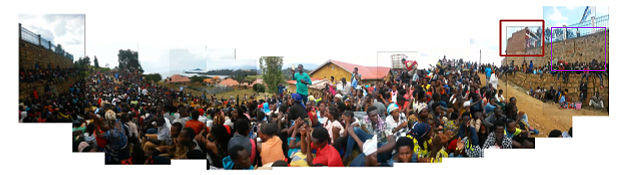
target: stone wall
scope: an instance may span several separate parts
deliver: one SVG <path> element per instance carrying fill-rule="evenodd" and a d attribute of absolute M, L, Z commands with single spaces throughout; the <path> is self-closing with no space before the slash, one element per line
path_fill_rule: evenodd
<path fill-rule="evenodd" d="M 606 53 L 606 59 L 608 64 L 609 42 L 609 32 L 607 29 L 606 36 L 607 34 L 606 43 L 606 49 L 605 46 L 605 35 L 604 31 L 598 31 L 594 34 L 572 39 L 570 39 L 558 42 L 552 43 L 552 57 L 555 62 L 560 59 L 572 63 L 577 61 L 582 62 L 589 62 L 593 59 L 601 60 L 605 61 L 605 51 Z M 514 60 L 516 65 L 521 65 L 525 59 L 528 64 L 532 60 L 535 66 L 541 66 L 551 61 L 551 44 L 546 44 L 544 50 L 545 55 L 542 57 L 507 57 L 502 60 L 503 65 L 507 65 L 511 63 L 511 60 Z M 541 54 L 541 47 L 539 48 L 532 48 L 527 50 L 525 54 Z"/>
<path fill-rule="evenodd" d="M 20 100 L 24 100 L 33 98 L 34 92 L 34 90 L 37 90 L 38 96 L 44 96 L 44 89 L 47 82 L 48 81 L 38 81 L 40 82 L 30 83 L 20 83 L 19 86 L 19 98 Z M 50 85 L 50 91 L 54 93 L 61 94 L 69 92 L 69 90 L 70 86 L 75 84 L 79 79 L 77 78 L 71 78 L 67 80 L 59 83 L 55 83 L 54 85 Z"/>
<path fill-rule="evenodd" d="M 553 75 L 549 74 L 538 75 L 532 74 L 517 73 L 514 75 L 501 76 L 501 80 L 507 80 L 517 86 L 521 87 L 527 91 L 531 88 L 544 87 L 549 90 L 551 86 L 556 90 L 560 86 L 562 90 L 564 89 L 568 89 L 570 95 L 576 102 L 579 98 L 579 91 L 580 81 L 582 74 L 573 73 L 569 75 L 569 82 L 565 84 L 562 80 L 562 76 L 559 81 L 557 78 L 557 74 Z M 609 100 L 609 83 L 608 78 L 603 76 L 603 81 L 604 89 L 600 89 L 600 81 L 599 77 L 591 76 L 588 82 L 588 96 L 587 100 L 583 102 L 584 105 L 588 105 L 589 97 L 594 96 L 597 90 L 605 101 L 605 106 L 608 106 Z"/>
<path fill-rule="evenodd" d="M 20 40 L 19 43 L 19 67 L 26 69 L 34 69 L 36 63 L 39 63 L 40 68 L 47 68 L 48 64 L 51 64 L 51 66 L 56 67 L 57 65 L 61 68 L 68 68 L 73 66 L 72 60 L 65 57 L 59 55 L 45 48 Z M 19 99 L 24 100 L 33 97 L 33 92 L 36 88 L 39 96 L 43 96 L 45 86 L 48 81 L 42 81 L 31 83 L 19 83 Z M 70 78 L 63 82 L 57 83 L 50 86 L 51 92 L 62 93 L 66 93 L 69 91 L 69 87 L 77 82 L 79 78 Z"/>
<path fill-rule="evenodd" d="M 57 54 L 51 51 L 47 48 L 45 48 L 20 40 L 19 43 L 19 64 L 20 68 L 30 69 L 34 69 L 36 63 L 39 63 L 40 68 L 46 68 L 51 63 L 55 68 L 58 64 L 62 68 L 67 68 L 73 66 L 72 60 Z"/>

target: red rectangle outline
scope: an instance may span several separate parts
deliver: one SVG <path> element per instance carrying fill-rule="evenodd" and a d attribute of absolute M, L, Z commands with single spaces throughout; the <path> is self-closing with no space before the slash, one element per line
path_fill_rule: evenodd
<path fill-rule="evenodd" d="M 541 19 L 537 20 L 531 20 L 526 19 L 522 20 L 500 20 L 499 31 L 499 55 L 502 57 L 543 57 L 545 54 L 545 41 L 544 37 L 545 25 L 545 20 Z M 502 23 L 505 22 L 542 22 L 542 51 L 541 55 L 503 55 L 502 50 Z"/>

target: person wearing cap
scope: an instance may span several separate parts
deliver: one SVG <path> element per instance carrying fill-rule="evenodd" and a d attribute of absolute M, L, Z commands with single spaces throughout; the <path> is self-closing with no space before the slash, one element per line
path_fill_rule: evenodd
<path fill-rule="evenodd" d="M 430 154 L 430 149 L 432 141 L 432 139 L 435 134 L 433 130 L 434 130 L 434 128 L 426 122 L 420 122 L 418 123 L 412 127 L 410 131 L 406 137 L 407 137 L 413 141 L 414 147 L 414 153 L 416 153 L 417 157 L 417 159 L 424 158 L 428 158 Z M 427 110 L 422 110 L 425 111 Z"/>
<path fill-rule="evenodd" d="M 400 137 L 405 137 L 409 131 L 407 119 L 404 113 L 399 110 L 399 106 L 397 104 L 393 103 L 388 106 L 387 110 L 389 117 L 386 118 L 386 127 L 390 128 L 397 139 Z"/>

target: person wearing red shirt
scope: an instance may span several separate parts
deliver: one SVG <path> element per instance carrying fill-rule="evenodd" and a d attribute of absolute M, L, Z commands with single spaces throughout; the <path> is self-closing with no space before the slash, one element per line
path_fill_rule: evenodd
<path fill-rule="evenodd" d="M 308 130 L 306 140 L 306 145 L 310 145 L 310 149 L 306 149 L 307 155 L 307 161 L 308 165 L 312 166 L 319 165 L 317 166 L 340 167 L 344 167 L 344 164 L 342 160 L 339 152 L 334 147 L 329 145 L 330 136 L 328 130 L 322 127 L 312 130 Z M 312 156 L 311 150 L 316 149 L 316 157 Z"/>
<path fill-rule="evenodd" d="M 204 131 L 205 124 L 199 121 L 198 122 L 199 115 L 200 117 L 200 112 L 197 110 L 193 110 L 191 120 L 188 120 L 185 124 L 185 128 L 191 128 L 194 130 L 195 134 L 199 134 L 203 129 Z"/>

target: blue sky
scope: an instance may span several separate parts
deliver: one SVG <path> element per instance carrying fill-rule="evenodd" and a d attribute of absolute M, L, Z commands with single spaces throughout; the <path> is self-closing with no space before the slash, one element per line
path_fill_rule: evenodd
<path fill-rule="evenodd" d="M 587 6 L 543 6 L 543 18 L 545 22 L 546 27 L 562 27 L 562 25 L 569 25 L 579 23 Z M 596 17 L 603 16 L 609 14 L 608 10 L 608 6 L 596 6 Z"/>

